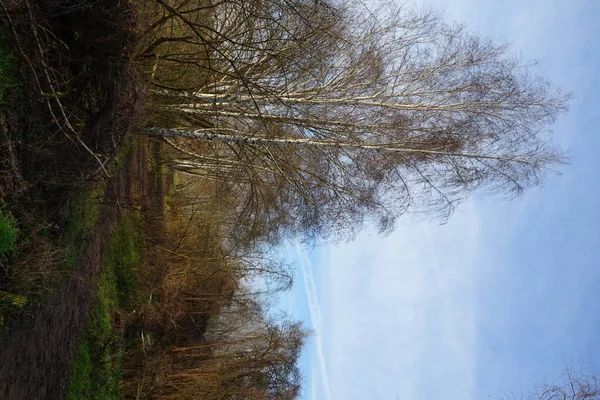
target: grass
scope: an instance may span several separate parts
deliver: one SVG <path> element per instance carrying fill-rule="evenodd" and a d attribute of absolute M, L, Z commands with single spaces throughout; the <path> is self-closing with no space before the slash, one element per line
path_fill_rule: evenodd
<path fill-rule="evenodd" d="M 0 209 L 0 258 L 6 257 L 15 250 L 15 246 L 17 238 L 19 231 L 17 227 L 14 219 L 10 213 Z"/>
<path fill-rule="evenodd" d="M 111 175 L 115 173 L 124 167 L 126 163 L 132 156 L 135 150 L 135 144 L 132 136 L 128 136 L 124 139 L 122 149 L 116 157 L 114 161 L 109 167 L 109 172 Z"/>
<path fill-rule="evenodd" d="M 85 190 L 74 195 L 71 202 L 72 206 L 70 212 L 67 230 L 67 241 L 66 264 L 67 269 L 71 270 L 75 268 L 78 259 L 85 247 L 87 240 L 97 221 L 101 208 L 100 200 L 104 191 L 104 184 L 89 190 Z"/>
<path fill-rule="evenodd" d="M 10 256 L 16 250 L 16 243 L 19 232 L 13 217 L 9 212 L 0 209 L 0 267 L 2 264 L 2 259 Z M 29 302 L 29 298 L 25 295 L 3 290 L 0 290 L 0 332 L 6 327 L 6 322 L 16 313 L 23 309 Z"/>
<path fill-rule="evenodd" d="M 137 269 L 142 260 L 143 241 L 140 229 L 140 219 L 137 213 L 128 212 L 123 218 L 111 237 L 110 250 L 106 261 L 108 270 L 112 270 L 115 276 L 118 301 L 121 306 L 129 306 L 133 304 L 137 281 L 136 277 L 137 273 Z"/>
<path fill-rule="evenodd" d="M 75 363 L 70 377 L 68 390 L 66 398 L 70 400 L 97 399 L 118 399 L 120 375 L 122 341 L 118 333 L 113 329 L 112 322 L 113 314 L 118 305 L 117 286 L 113 271 L 109 269 L 102 276 L 99 283 L 97 298 L 92 308 L 89 322 L 85 332 L 83 340 L 79 344 Z"/>
<path fill-rule="evenodd" d="M 119 399 L 119 384 L 121 376 L 122 354 L 124 342 L 121 331 L 114 326 L 114 317 L 118 309 L 127 305 L 135 292 L 135 273 L 142 260 L 143 243 L 138 215 L 131 212 L 124 215 L 111 237 L 105 268 L 99 282 L 98 291 L 83 338 L 79 345 L 75 362 L 69 379 L 66 400 L 82 400 L 86 399 L 105 400 Z"/>
<path fill-rule="evenodd" d="M 85 190 L 73 196 L 72 207 L 70 213 L 68 229 L 68 239 L 66 261 L 67 269 L 74 269 L 76 265 L 77 259 L 82 252 L 86 243 L 87 238 L 96 224 L 101 210 L 101 199 L 105 190 L 105 182 L 89 190 Z M 135 145 L 131 137 L 127 137 L 123 143 L 123 147 L 117 156 L 114 163 L 109 168 L 111 174 L 115 174 L 124 167 L 127 161 L 133 154 Z"/>
<path fill-rule="evenodd" d="M 0 104 L 4 103 L 5 91 L 16 84 L 15 69 L 12 53 L 7 45 L 7 37 L 5 33 L 0 30 Z M 15 221 L 10 214 L 0 209 L 0 258 L 4 257 L 15 250 L 15 246 L 18 230 L 15 225 Z"/>

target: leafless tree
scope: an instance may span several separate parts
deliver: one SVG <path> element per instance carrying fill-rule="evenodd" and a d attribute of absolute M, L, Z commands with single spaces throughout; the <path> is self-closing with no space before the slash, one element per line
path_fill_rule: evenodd
<path fill-rule="evenodd" d="M 513 400 L 517 399 L 526 400 L 595 400 L 600 399 L 600 381 L 594 373 L 584 370 L 575 366 L 571 366 L 557 379 L 551 382 L 546 382 L 541 384 L 537 384 L 531 392 L 521 395 L 517 395 L 505 393 L 498 397 L 502 400 Z"/>
<path fill-rule="evenodd" d="M 168 381 L 161 398 L 194 399 L 199 397 L 209 399 L 239 399 L 274 400 L 298 398 L 300 393 L 301 376 L 297 363 L 304 340 L 307 334 L 299 323 L 286 321 L 275 323 L 255 315 L 254 320 L 239 324 L 240 313 L 235 313 L 235 329 L 228 331 L 224 338 L 221 333 L 218 341 L 201 345 L 176 348 L 171 351 L 174 357 L 178 362 L 169 376 Z M 189 367 L 197 360 L 202 360 L 196 368 Z"/>
<path fill-rule="evenodd" d="M 372 9 L 350 2 L 265 1 L 212 3 L 194 23 L 183 11 L 171 10 L 170 14 L 202 50 L 196 68 L 204 72 L 203 79 L 170 85 L 154 82 L 152 91 L 160 118 L 146 130 L 148 134 L 164 137 L 182 152 L 173 164 L 184 173 L 220 180 L 238 196 L 241 221 L 268 221 L 265 226 L 277 238 L 286 233 L 339 238 L 352 236 L 366 221 L 375 222 L 382 232 L 393 228 L 395 219 L 407 211 L 434 211 L 445 217 L 476 189 L 513 196 L 542 182 L 548 169 L 565 160 L 551 142 L 546 129 L 566 107 L 568 97 L 542 79 L 531 75 L 520 59 L 509 54 L 508 49 L 471 33 L 460 26 L 446 24 L 438 15 L 384 4 Z"/>

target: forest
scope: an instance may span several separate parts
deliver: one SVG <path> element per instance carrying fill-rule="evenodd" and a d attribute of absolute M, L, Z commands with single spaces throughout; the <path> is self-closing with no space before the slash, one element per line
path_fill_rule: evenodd
<path fill-rule="evenodd" d="M 302 397 L 302 376 L 297 362 L 309 333 L 300 322 L 273 311 L 273 297 L 293 286 L 294 269 L 278 255 L 277 246 L 291 242 L 305 245 L 352 240 L 364 227 L 374 227 L 382 234 L 391 232 L 403 214 L 420 214 L 445 222 L 457 205 L 477 192 L 511 198 L 544 182 L 545 176 L 569 160 L 552 141 L 548 127 L 566 110 L 570 95 L 529 71 L 529 66 L 506 47 L 446 21 L 434 11 L 382 2 L 364 3 L 352 0 L 140 0 L 136 1 L 2 0 L 0 14 L 0 397 L 6 399 L 296 399 Z"/>

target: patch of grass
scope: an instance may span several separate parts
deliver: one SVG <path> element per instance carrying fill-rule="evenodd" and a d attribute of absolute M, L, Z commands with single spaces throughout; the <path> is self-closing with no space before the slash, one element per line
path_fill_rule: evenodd
<path fill-rule="evenodd" d="M 111 269 L 115 275 L 117 287 L 119 304 L 125 307 L 131 305 L 137 284 L 136 271 L 142 260 L 143 244 L 143 240 L 140 226 L 141 222 L 138 214 L 131 212 L 124 215 L 120 223 L 117 227 L 111 238 L 110 247 L 111 250 L 107 257 L 107 268 Z"/>
<path fill-rule="evenodd" d="M 15 250 L 15 246 L 19 230 L 14 219 L 10 213 L 1 209 L 0 210 L 0 258 L 7 256 Z"/>
<path fill-rule="evenodd" d="M 75 363 L 73 367 L 66 396 L 67 400 L 102 399 L 118 399 L 121 363 L 122 340 L 118 332 L 113 329 L 112 324 L 113 314 L 116 310 L 118 301 L 116 279 L 112 270 L 108 269 L 100 279 L 97 298 L 92 308 L 90 318 L 82 341 L 79 345 Z"/>
<path fill-rule="evenodd" d="M 121 377 L 122 355 L 124 344 L 122 333 L 112 325 L 117 309 L 127 303 L 135 291 L 135 271 L 142 259 L 143 246 L 138 215 L 126 212 L 111 237 L 105 270 L 100 278 L 97 295 L 83 339 L 79 345 L 75 363 L 70 376 L 66 400 L 82 400 L 86 399 L 105 400 L 119 400 L 119 385 Z"/>
<path fill-rule="evenodd" d="M 87 190 L 74 195 L 72 199 L 67 232 L 67 242 L 66 263 L 67 269 L 74 269 L 77 263 L 78 258 L 84 250 L 87 238 L 96 224 L 101 208 L 100 200 L 104 191 L 104 185 L 100 185 L 91 190 Z"/>
<path fill-rule="evenodd" d="M 87 338 L 79 344 L 77 352 L 76 361 L 71 372 L 69 384 L 69 390 L 66 399 L 71 400 L 90 398 L 92 393 L 91 382 L 89 378 L 92 373 L 93 368 L 89 342 Z"/>
<path fill-rule="evenodd" d="M 27 296 L 20 294 L 0 290 L 0 332 L 6 327 L 6 323 L 12 316 L 25 308 L 29 304 L 30 300 Z"/>
<path fill-rule="evenodd" d="M 56 288 L 76 265 L 79 258 L 86 246 L 87 240 L 96 224 L 101 208 L 100 200 L 103 195 L 105 184 L 100 184 L 95 187 L 72 195 L 63 215 L 68 215 L 66 224 L 66 235 L 58 239 L 53 231 L 58 225 L 33 222 L 29 219 L 19 227 L 14 217 L 7 211 L 0 209 L 0 272 L 5 281 L 0 292 L 0 333 L 9 328 L 13 319 L 31 307 L 43 304 L 45 296 Z"/>
<path fill-rule="evenodd" d="M 131 158 L 134 152 L 135 148 L 135 143 L 132 136 L 127 136 L 124 140 L 122 148 L 112 164 L 111 164 L 109 168 L 109 172 L 111 175 L 120 170 L 124 167 L 127 160 Z"/>
<path fill-rule="evenodd" d="M 73 196 L 72 205 L 70 213 L 68 229 L 68 240 L 66 262 L 68 269 L 73 269 L 76 265 L 77 259 L 82 252 L 84 248 L 87 238 L 96 224 L 101 208 L 101 199 L 104 193 L 105 183 L 95 187 L 91 190 L 83 191 Z M 123 147 L 113 163 L 110 167 L 110 173 L 112 174 L 123 168 L 128 159 L 133 155 L 135 145 L 132 138 L 128 136 L 123 143 Z"/>

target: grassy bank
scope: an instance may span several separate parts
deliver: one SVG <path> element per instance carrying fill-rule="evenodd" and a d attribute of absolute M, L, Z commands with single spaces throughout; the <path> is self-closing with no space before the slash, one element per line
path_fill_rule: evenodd
<path fill-rule="evenodd" d="M 105 269 L 100 279 L 97 296 L 82 340 L 79 345 L 75 363 L 70 377 L 67 394 L 67 400 L 100 399 L 119 399 L 119 383 L 121 375 L 122 354 L 124 342 L 118 319 L 118 310 L 130 304 L 135 293 L 136 271 L 141 262 L 143 245 L 139 216 L 133 212 L 128 212 L 122 218 L 111 238 L 109 252 L 107 256 Z"/>

